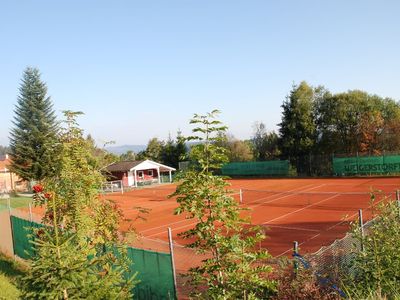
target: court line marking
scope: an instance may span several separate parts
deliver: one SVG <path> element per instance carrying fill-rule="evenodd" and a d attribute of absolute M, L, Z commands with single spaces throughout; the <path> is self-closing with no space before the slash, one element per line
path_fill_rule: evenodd
<path fill-rule="evenodd" d="M 320 185 L 312 188 L 313 184 L 303 187 L 297 188 L 287 191 L 277 191 L 276 194 L 271 195 L 257 199 L 253 201 L 242 203 L 242 205 L 250 206 L 253 207 L 257 207 L 262 205 L 266 203 L 270 203 L 270 202 L 284 198 L 291 196 L 293 196 L 293 194 L 285 195 L 279 197 L 279 194 L 280 195 L 293 192 L 304 192 L 308 190 L 309 189 L 305 187 L 310 187 L 309 190 L 316 188 L 323 186 L 324 185 Z M 271 198 L 272 197 L 278 197 L 270 200 L 259 203 L 260 200 L 263 200 Z M 306 188 L 306 190 L 297 190 L 299 189 L 303 189 Z M 243 193 L 243 194 L 245 198 L 245 193 Z M 252 203 L 255 203 L 253 206 Z"/>
<path fill-rule="evenodd" d="M 358 210 L 357 212 L 349 216 L 348 216 L 343 220 L 331 226 L 324 230 L 322 230 L 317 234 L 306 240 L 298 244 L 300 246 L 304 244 L 307 243 L 316 238 L 322 234 L 325 233 L 339 225 L 345 222 L 347 222 L 353 220 L 356 215 L 358 215 Z M 333 242 L 326 246 L 322 246 L 316 251 L 312 253 L 311 254 L 315 253 L 321 250 L 322 247 L 328 247 L 333 244 L 336 240 L 341 240 L 336 238 Z M 289 252 L 294 251 L 292 250 L 294 249 L 290 248 L 289 249 L 283 252 L 276 257 L 279 257 Z M 385 200 L 385 197 L 381 198 L 383 199 L 378 200 L 374 206 Z M 346 231 L 342 239 L 345 237 L 348 232 L 349 231 Z M 372 205 L 369 206 L 364 209 L 370 209 Z"/>
<path fill-rule="evenodd" d="M 275 218 L 267 221 L 261 224 L 263 225 L 267 223 L 272 222 L 277 220 L 288 216 L 298 212 L 302 211 L 320 203 L 330 200 L 338 196 L 339 195 L 334 195 L 332 196 L 317 202 L 313 204 L 308 205 L 304 207 L 291 212 L 285 214 Z"/>
<path fill-rule="evenodd" d="M 197 224 L 197 222 L 192 222 L 190 223 L 179 227 L 173 228 L 170 229 L 173 231 L 174 231 Z M 187 219 L 183 220 L 166 224 L 163 225 L 158 227 L 159 228 L 171 227 L 169 226 L 173 224 L 181 223 L 187 220 L 193 220 L 191 219 Z M 256 206 L 256 207 L 261 205 L 265 203 L 270 203 L 292 195 L 287 195 L 280 197 L 264 202 L 259 205 Z M 156 236 L 161 234 L 161 232 L 157 233 L 155 233 L 150 235 L 144 236 L 147 237 L 151 237 Z M 308 190 L 318 188 L 324 185 L 324 184 L 314 187 L 310 187 L 305 190 Z M 287 191 L 283 192 L 278 192 L 277 195 L 272 195 L 272 196 L 276 196 L 283 193 L 287 193 Z M 146 232 L 150 231 L 156 228 L 151 228 L 153 229 L 147 229 Z M 298 189 L 300 188 L 295 188 L 297 189 L 290 190 L 293 191 Z M 140 231 L 140 233 L 143 233 L 145 231 Z M 260 199 L 266 199 L 264 198 L 266 197 L 262 198 Z M 268 196 L 269 199 L 271 196 Z M 303 188 L 304 190 L 304 187 L 300 187 Z"/>
<path fill-rule="evenodd" d="M 294 230 L 303 231 L 316 232 L 320 232 L 320 230 L 312 229 L 310 229 L 298 227 L 285 226 L 270 224 L 262 224 L 268 227 L 278 228 Z"/>

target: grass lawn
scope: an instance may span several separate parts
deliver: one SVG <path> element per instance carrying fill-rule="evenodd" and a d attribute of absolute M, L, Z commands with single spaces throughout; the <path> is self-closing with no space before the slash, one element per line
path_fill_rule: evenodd
<path fill-rule="evenodd" d="M 20 196 L 22 197 L 12 197 L 9 199 L 12 208 L 27 207 L 29 206 L 29 204 L 32 200 L 32 198 L 30 197 L 26 197 Z M 8 209 L 8 199 L 0 199 L 0 211 L 7 209 Z"/>
<path fill-rule="evenodd" d="M 7 299 L 19 299 L 20 294 L 20 290 L 18 289 L 19 279 L 24 273 L 24 268 L 20 265 L 9 258 L 0 253 L 0 300 Z"/>

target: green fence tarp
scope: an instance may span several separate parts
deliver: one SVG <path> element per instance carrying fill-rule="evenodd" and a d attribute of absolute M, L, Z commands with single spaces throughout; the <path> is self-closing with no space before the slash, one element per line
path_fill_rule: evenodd
<path fill-rule="evenodd" d="M 275 160 L 273 161 L 249 162 L 236 162 L 225 164 L 221 169 L 222 175 L 233 176 L 240 176 L 263 175 L 269 175 L 271 176 L 276 175 L 280 175 L 285 176 L 289 174 L 289 164 L 288 160 Z"/>
<path fill-rule="evenodd" d="M 371 156 L 359 157 L 337 158 L 333 158 L 333 164 L 334 174 L 339 175 L 363 175 L 386 174 L 391 174 L 400 173 L 400 155 L 390 155 L 388 156 Z"/>
<path fill-rule="evenodd" d="M 146 299 L 176 299 L 175 295 L 172 269 L 171 264 L 171 255 L 166 253 L 161 253 L 132 248 L 128 248 L 128 256 L 133 263 L 132 268 L 133 272 L 138 272 L 137 280 L 138 278 L 141 282 L 135 287 L 134 291 L 135 299 L 145 300 Z"/>
<path fill-rule="evenodd" d="M 33 222 L 28 221 L 11 215 L 11 220 L 13 239 L 14 254 L 24 259 L 30 259 L 34 254 L 34 250 L 33 245 L 30 241 L 34 238 L 31 236 L 33 233 L 33 229 L 36 228 L 42 227 L 43 225 Z"/>
<path fill-rule="evenodd" d="M 137 278 L 141 281 L 134 289 L 134 299 L 144 300 L 147 299 L 161 300 L 166 299 L 176 299 L 171 260 L 171 255 L 167 253 L 161 253 L 128 247 L 127 255 L 132 262 L 130 269 L 132 274 L 138 272 Z M 11 215 L 13 237 L 14 253 L 18 256 L 25 259 L 29 259 L 33 257 L 34 253 L 33 245 L 30 241 L 32 237 L 33 228 L 38 228 L 44 225 L 25 220 Z"/>

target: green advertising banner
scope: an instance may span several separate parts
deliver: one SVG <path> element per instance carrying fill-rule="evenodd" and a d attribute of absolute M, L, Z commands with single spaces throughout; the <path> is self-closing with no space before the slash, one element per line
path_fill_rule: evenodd
<path fill-rule="evenodd" d="M 276 160 L 272 161 L 252 162 L 237 162 L 225 164 L 221 169 L 222 175 L 231 176 L 240 176 L 263 175 L 269 175 L 267 176 L 279 175 L 286 176 L 289 172 L 289 162 L 286 160 Z"/>
<path fill-rule="evenodd" d="M 364 175 L 383 174 L 387 174 L 400 173 L 400 155 L 392 155 L 388 156 L 373 156 L 359 157 L 337 158 L 333 158 L 333 167 L 335 175 Z"/>

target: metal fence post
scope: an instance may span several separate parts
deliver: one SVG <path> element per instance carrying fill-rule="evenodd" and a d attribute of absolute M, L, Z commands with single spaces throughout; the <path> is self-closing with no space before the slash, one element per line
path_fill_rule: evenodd
<path fill-rule="evenodd" d="M 361 245 L 361 251 L 364 251 L 364 246 L 363 242 L 364 236 L 364 229 L 363 216 L 362 209 L 359 209 L 358 214 L 359 212 L 359 224 L 362 238 Z"/>
<path fill-rule="evenodd" d="M 30 202 L 29 205 L 29 214 L 30 222 L 33 222 L 32 210 L 32 206 Z"/>
<path fill-rule="evenodd" d="M 293 255 L 294 259 L 293 264 L 295 274 L 297 274 L 298 270 L 298 264 L 296 256 L 298 253 L 298 243 L 299 242 L 295 241 L 293 243 Z"/>
<path fill-rule="evenodd" d="M 172 237 L 172 232 L 170 227 L 168 227 L 168 233 L 169 245 L 171 257 L 171 263 L 173 275 L 173 280 L 175 291 L 175 295 L 176 299 L 178 299 L 178 295 L 176 277 L 176 273 L 174 257 L 174 253 Z"/>

